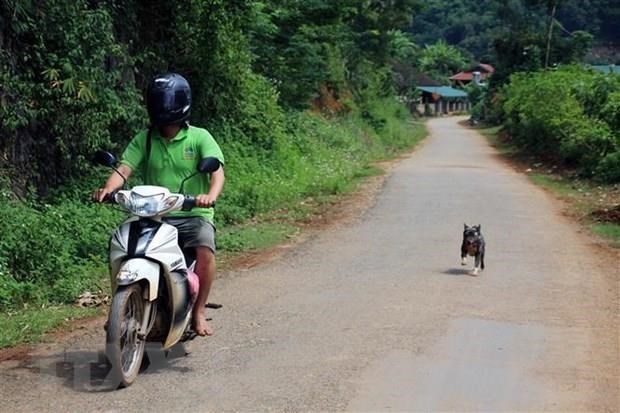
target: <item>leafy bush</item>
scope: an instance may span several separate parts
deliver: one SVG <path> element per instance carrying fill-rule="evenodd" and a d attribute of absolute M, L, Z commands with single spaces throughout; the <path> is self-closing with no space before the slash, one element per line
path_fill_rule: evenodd
<path fill-rule="evenodd" d="M 615 152 L 607 155 L 601 159 L 596 168 L 595 173 L 596 177 L 605 182 L 620 182 L 620 150 Z"/>
<path fill-rule="evenodd" d="M 616 91 L 609 94 L 607 100 L 600 113 L 601 118 L 608 124 L 612 131 L 615 131 L 616 135 L 620 134 L 620 91 Z M 620 87 L 616 88 L 620 90 Z"/>
<path fill-rule="evenodd" d="M 29 206 L 19 201 L 3 199 L 0 203 L 0 231 L 3 235 L 0 241 L 0 308 L 14 306 L 29 301 L 71 302 L 79 294 L 93 285 L 93 280 L 99 280 L 105 269 L 104 258 L 111 230 L 122 216 L 118 211 L 98 205 L 87 205 L 74 201 L 64 201 L 57 205 L 45 205 Z"/>
<path fill-rule="evenodd" d="M 531 153 L 554 158 L 570 166 L 576 167 L 581 174 L 610 182 L 617 182 L 616 154 L 620 149 L 618 131 L 620 82 L 617 76 L 607 76 L 593 73 L 578 67 L 569 67 L 554 71 L 527 73 L 518 73 L 512 76 L 509 84 L 502 89 L 501 96 L 502 107 L 505 117 L 505 125 L 517 145 Z"/>

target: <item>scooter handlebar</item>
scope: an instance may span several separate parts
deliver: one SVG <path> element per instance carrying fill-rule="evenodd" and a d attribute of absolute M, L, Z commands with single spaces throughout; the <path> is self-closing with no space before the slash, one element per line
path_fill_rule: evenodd
<path fill-rule="evenodd" d="M 93 196 L 90 199 L 91 202 L 98 203 L 102 203 L 117 204 L 115 197 L 115 196 L 118 191 L 115 191 L 108 193 L 104 196 L 103 200 L 99 201 Z"/>
<path fill-rule="evenodd" d="M 103 200 L 104 203 L 115 204 L 117 204 L 116 199 L 116 195 L 118 191 L 113 191 L 107 194 L 106 195 Z"/>
<path fill-rule="evenodd" d="M 196 201 L 196 197 L 191 195 L 184 195 L 185 198 L 181 209 L 184 211 L 188 211 L 196 207 L 197 206 Z M 209 207 L 213 208 L 214 206 L 215 208 L 215 203 L 212 203 Z"/>
<path fill-rule="evenodd" d="M 185 198 L 183 202 L 181 210 L 185 211 L 189 211 L 195 207 L 196 205 L 196 198 L 193 196 L 189 195 L 185 195 Z"/>

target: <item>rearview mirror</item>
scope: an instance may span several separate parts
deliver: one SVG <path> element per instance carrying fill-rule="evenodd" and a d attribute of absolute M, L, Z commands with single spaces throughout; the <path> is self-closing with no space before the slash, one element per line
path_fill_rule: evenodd
<path fill-rule="evenodd" d="M 217 158 L 213 157 L 208 157 L 200 160 L 197 167 L 198 172 L 203 173 L 211 173 L 217 171 L 220 167 L 221 163 Z"/>
<path fill-rule="evenodd" d="M 108 167 L 113 167 L 116 165 L 117 161 L 116 157 L 111 153 L 106 151 L 100 150 L 98 150 L 95 154 L 93 161 L 95 164 Z"/>

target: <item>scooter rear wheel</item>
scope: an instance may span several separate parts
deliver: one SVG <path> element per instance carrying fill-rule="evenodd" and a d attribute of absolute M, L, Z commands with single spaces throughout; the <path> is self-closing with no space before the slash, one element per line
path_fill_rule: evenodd
<path fill-rule="evenodd" d="M 106 341 L 106 353 L 111 366 L 111 377 L 119 387 L 129 387 L 136 378 L 140 370 L 145 348 L 145 340 L 140 338 L 138 334 L 143 321 L 145 304 L 141 286 L 137 284 L 119 288 L 113 298 L 110 310 Z"/>

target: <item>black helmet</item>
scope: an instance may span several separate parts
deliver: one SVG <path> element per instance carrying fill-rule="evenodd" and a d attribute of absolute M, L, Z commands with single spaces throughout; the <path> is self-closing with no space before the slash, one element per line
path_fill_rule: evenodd
<path fill-rule="evenodd" d="M 166 73 L 154 77 L 149 83 L 146 93 L 146 105 L 152 126 L 162 126 L 183 123 L 189 119 L 191 106 L 191 90 L 189 84 L 185 78 L 178 74 L 174 73 Z"/>

